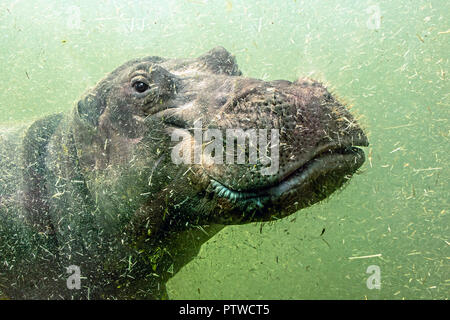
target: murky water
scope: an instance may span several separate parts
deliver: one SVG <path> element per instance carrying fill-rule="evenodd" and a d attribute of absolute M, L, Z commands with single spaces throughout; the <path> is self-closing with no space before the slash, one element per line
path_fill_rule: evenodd
<path fill-rule="evenodd" d="M 131 58 L 152 55 L 168 57 L 194 57 L 220 44 L 234 54 L 244 75 L 266 80 L 283 79 L 294 80 L 300 76 L 309 76 L 323 81 L 353 109 L 369 134 L 370 146 L 366 151 L 368 159 L 360 175 L 355 176 L 349 185 L 326 201 L 274 223 L 227 227 L 203 246 L 200 254 L 168 283 L 169 297 L 175 299 L 444 299 L 450 294 L 449 181 L 449 117 L 450 95 L 449 75 L 450 29 L 450 3 L 444 0 L 392 1 L 236 1 L 188 0 L 182 1 L 74 1 L 70 3 L 53 0 L 24 1 L 6 0 L 0 4 L 0 123 L 2 127 L 31 120 L 47 114 L 70 109 L 81 94 L 114 68 Z M 368 288 L 368 266 L 379 266 L 380 288 Z"/>

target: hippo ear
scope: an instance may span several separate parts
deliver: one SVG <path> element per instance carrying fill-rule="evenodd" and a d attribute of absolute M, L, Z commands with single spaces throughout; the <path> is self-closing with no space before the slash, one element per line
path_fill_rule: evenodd
<path fill-rule="evenodd" d="M 219 46 L 211 50 L 204 55 L 199 57 L 198 60 L 203 63 L 206 68 L 217 74 L 225 74 L 235 76 L 239 76 L 243 74 L 239 69 L 238 65 L 237 65 L 235 57 L 228 52 L 225 48 Z"/>
<path fill-rule="evenodd" d="M 89 124 L 95 127 L 98 125 L 98 120 L 104 109 L 104 103 L 94 95 L 89 93 L 78 102 L 77 107 L 78 114 L 81 119 L 85 121 Z"/>

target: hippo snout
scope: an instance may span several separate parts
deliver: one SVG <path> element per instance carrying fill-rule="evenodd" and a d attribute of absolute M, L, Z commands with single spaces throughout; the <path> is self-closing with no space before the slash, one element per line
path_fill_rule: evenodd
<path fill-rule="evenodd" d="M 285 210 L 286 214 L 323 199 L 343 185 L 364 162 L 364 153 L 358 146 L 368 146 L 368 139 L 353 117 L 345 107 L 328 92 L 322 84 L 308 79 L 302 79 L 295 82 L 281 81 L 264 82 L 251 79 L 242 79 L 239 83 L 246 83 L 234 93 L 218 114 L 218 121 L 214 121 L 214 127 L 229 128 L 239 128 L 247 133 L 248 143 L 245 155 L 250 158 L 251 141 L 257 141 L 255 135 L 262 134 L 267 135 L 268 144 L 258 145 L 258 161 L 268 156 L 270 160 L 270 164 L 265 164 L 260 161 L 253 163 L 230 163 L 208 166 L 206 170 L 211 178 L 213 189 L 218 198 L 229 200 L 244 212 L 248 208 L 264 211 L 261 216 L 272 220 L 275 209 L 279 212 Z M 276 131 L 275 139 L 271 140 L 270 132 Z M 270 168 L 269 174 L 262 172 L 264 168 Z"/>

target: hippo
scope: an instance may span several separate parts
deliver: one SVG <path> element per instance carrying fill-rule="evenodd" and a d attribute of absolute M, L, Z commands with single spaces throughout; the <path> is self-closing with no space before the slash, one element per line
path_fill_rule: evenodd
<path fill-rule="evenodd" d="M 173 59 L 151 56 L 129 61 L 117 68 L 81 97 L 68 112 L 50 115 L 23 126 L 0 130 L 0 290 L 8 299 L 168 299 L 165 286 L 168 279 L 196 256 L 202 244 L 226 226 L 281 219 L 326 198 L 344 186 L 366 160 L 361 147 L 369 146 L 367 137 L 345 105 L 332 95 L 323 84 L 311 79 L 264 81 L 243 76 L 233 55 L 221 46 L 196 58 Z M 231 153 L 240 136 L 228 139 L 227 130 L 243 131 L 248 148 Z M 212 139 L 219 132 L 227 139 Z M 210 144 L 215 147 L 199 156 Z M 260 140 L 252 139 L 259 134 Z"/>

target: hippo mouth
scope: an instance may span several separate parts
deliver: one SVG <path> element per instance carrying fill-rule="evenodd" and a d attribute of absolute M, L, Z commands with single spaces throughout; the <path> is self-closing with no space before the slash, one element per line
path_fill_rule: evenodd
<path fill-rule="evenodd" d="M 351 176 L 365 162 L 365 156 L 363 150 L 354 146 L 347 146 L 343 147 L 329 147 L 318 152 L 308 161 L 295 167 L 275 184 L 257 189 L 241 191 L 234 190 L 213 179 L 211 181 L 211 185 L 217 197 L 224 199 L 241 207 L 250 205 L 257 208 L 262 209 L 268 206 L 275 205 L 279 208 L 288 206 L 295 202 L 300 202 L 306 198 L 310 200 L 308 204 L 322 200 L 344 184 Z M 316 199 L 309 197 L 309 194 L 314 194 Z"/>

